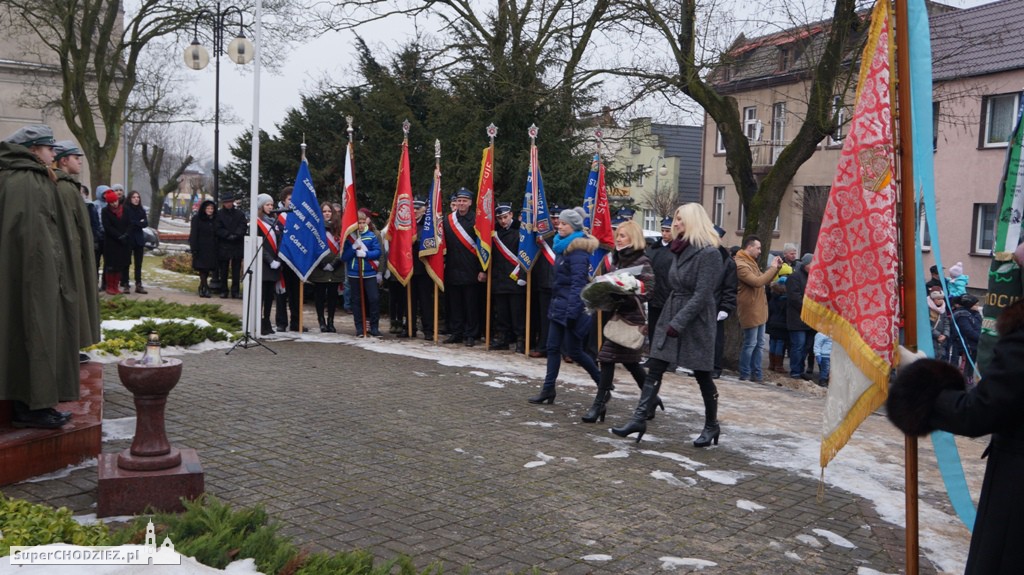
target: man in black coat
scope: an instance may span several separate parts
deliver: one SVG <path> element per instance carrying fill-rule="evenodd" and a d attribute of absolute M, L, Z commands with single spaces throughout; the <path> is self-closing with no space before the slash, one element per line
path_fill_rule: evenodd
<path fill-rule="evenodd" d="M 475 229 L 475 213 L 471 210 L 473 194 L 467 188 L 460 188 L 455 196 L 455 211 L 446 217 L 443 226 L 446 247 L 445 262 L 445 286 L 450 304 L 448 311 L 448 326 L 450 334 L 444 343 L 449 344 L 462 342 L 468 347 L 475 346 L 480 326 L 480 307 L 482 291 L 481 286 L 487 280 L 479 259 L 477 235 Z"/>
<path fill-rule="evenodd" d="M 648 301 L 648 334 L 653 334 L 663 307 L 671 291 L 668 275 L 674 260 L 674 255 L 667 249 L 673 238 L 671 230 L 672 217 L 665 217 L 661 223 L 661 239 L 648 247 L 647 254 L 655 274 L 655 288 Z"/>
<path fill-rule="evenodd" d="M 423 237 L 426 206 L 422 200 L 414 200 L 414 206 L 417 224 L 417 240 L 413 242 L 413 274 L 411 283 L 412 295 L 412 312 L 410 316 L 415 328 L 416 317 L 419 316 L 423 330 L 425 340 L 432 340 L 434 335 L 434 317 L 433 313 L 434 291 L 434 282 L 427 270 L 426 264 L 420 259 L 420 243 Z M 413 336 L 417 335 L 414 328 Z"/>
<path fill-rule="evenodd" d="M 718 248 L 722 256 L 725 265 L 722 278 L 716 291 L 717 312 L 717 321 L 714 362 L 714 368 L 711 376 L 716 379 L 721 377 L 722 368 L 721 361 L 724 350 L 725 330 L 725 320 L 736 311 L 737 303 L 737 295 L 738 283 L 736 262 L 733 258 L 734 253 L 720 244 Z M 725 230 L 716 224 L 715 228 L 720 238 L 724 238 Z"/>
<path fill-rule="evenodd" d="M 224 287 L 222 298 L 232 297 L 241 300 L 240 283 L 241 266 L 244 253 L 244 240 L 248 227 L 244 213 L 235 206 L 235 199 L 232 193 L 228 192 L 221 196 L 222 209 L 218 210 L 215 216 L 215 232 L 218 239 L 217 245 L 221 279 Z M 229 294 L 227 282 L 229 268 L 232 276 L 232 281 Z"/>
<path fill-rule="evenodd" d="M 525 353 L 525 274 L 512 275 L 519 265 L 517 257 L 519 237 L 519 225 L 514 219 L 511 206 L 502 204 L 495 209 L 496 227 L 491 259 L 493 268 L 491 281 L 493 314 L 495 321 L 495 328 L 492 332 L 491 350 L 507 350 L 512 342 L 515 342 L 515 353 Z"/>

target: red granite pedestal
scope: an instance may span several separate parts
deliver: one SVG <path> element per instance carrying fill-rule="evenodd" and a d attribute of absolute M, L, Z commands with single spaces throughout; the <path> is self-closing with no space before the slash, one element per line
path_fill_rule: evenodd
<path fill-rule="evenodd" d="M 204 493 L 204 474 L 196 449 L 180 448 L 181 464 L 171 468 L 155 471 L 131 471 L 118 466 L 119 453 L 106 453 L 99 456 L 99 469 L 97 517 L 140 514 L 148 507 L 161 511 L 175 512 L 185 510 L 180 499 L 194 500 Z"/>
<path fill-rule="evenodd" d="M 56 430 L 26 428 L 22 429 L 14 428 L 10 425 L 13 408 L 11 401 L 0 401 L 0 486 L 10 484 L 77 464 L 100 453 L 102 439 L 103 365 L 90 362 L 80 365 L 80 400 L 75 402 L 62 402 L 54 408 L 60 411 L 69 411 L 73 414 L 70 422 L 61 428 Z"/>
<path fill-rule="evenodd" d="M 141 363 L 131 358 L 118 363 L 119 379 L 133 395 L 137 414 L 135 435 L 131 447 L 117 454 L 100 455 L 97 506 L 97 517 L 138 514 L 150 508 L 160 511 L 181 511 L 184 507 L 180 499 L 195 499 L 204 493 L 204 473 L 195 449 L 181 449 L 171 446 L 166 435 L 164 413 L 168 395 L 179 380 L 182 370 L 182 361 L 172 358 L 152 363 Z"/>

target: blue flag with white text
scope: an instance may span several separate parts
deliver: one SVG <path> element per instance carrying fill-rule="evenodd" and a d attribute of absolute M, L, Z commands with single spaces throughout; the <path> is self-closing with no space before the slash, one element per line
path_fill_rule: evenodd
<path fill-rule="evenodd" d="M 521 215 L 521 222 L 519 233 L 518 259 L 522 271 L 529 272 L 535 262 L 541 248 L 539 243 L 554 233 L 547 206 L 539 165 L 537 148 L 534 144 L 531 148 L 531 159 Z"/>
<path fill-rule="evenodd" d="M 301 163 L 295 182 L 291 199 L 294 210 L 287 215 L 279 252 L 279 258 L 289 265 L 304 282 L 322 259 L 331 252 L 327 244 L 322 214 L 305 158 Z"/>

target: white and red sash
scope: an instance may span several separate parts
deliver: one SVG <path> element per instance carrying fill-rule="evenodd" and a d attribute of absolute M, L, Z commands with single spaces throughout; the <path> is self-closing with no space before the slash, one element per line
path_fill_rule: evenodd
<path fill-rule="evenodd" d="M 340 245 L 337 240 L 331 232 L 326 232 L 328 246 L 332 253 L 332 254 L 337 255 L 340 250 Z"/>
<path fill-rule="evenodd" d="M 257 219 L 257 225 L 259 229 L 263 234 L 276 256 L 279 250 L 276 236 L 273 229 L 270 228 L 266 222 L 261 219 Z"/>
<path fill-rule="evenodd" d="M 460 223 L 457 216 L 457 212 L 453 212 L 448 216 L 449 222 L 461 244 L 468 250 L 475 255 L 477 254 L 477 249 L 476 244 L 472 237 L 463 227 Z"/>
<path fill-rule="evenodd" d="M 519 280 L 520 264 L 517 255 L 504 244 L 495 230 L 492 234 L 496 241 L 492 242 L 492 245 L 497 246 L 498 251 L 509 263 L 513 265 L 514 269 L 510 272 L 509 277 L 514 280 Z"/>
<path fill-rule="evenodd" d="M 548 243 L 542 240 L 539 242 L 541 247 L 543 255 L 550 265 L 554 265 L 556 257 L 551 246 L 547 244 Z"/>

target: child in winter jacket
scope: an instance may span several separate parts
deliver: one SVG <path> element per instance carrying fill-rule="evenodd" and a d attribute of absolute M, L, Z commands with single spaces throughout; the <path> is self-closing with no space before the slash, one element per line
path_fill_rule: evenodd
<path fill-rule="evenodd" d="M 830 359 L 832 348 L 832 338 L 820 332 L 815 335 L 813 347 L 813 352 L 819 367 L 819 377 L 818 384 L 823 387 L 827 387 L 830 375 Z"/>

